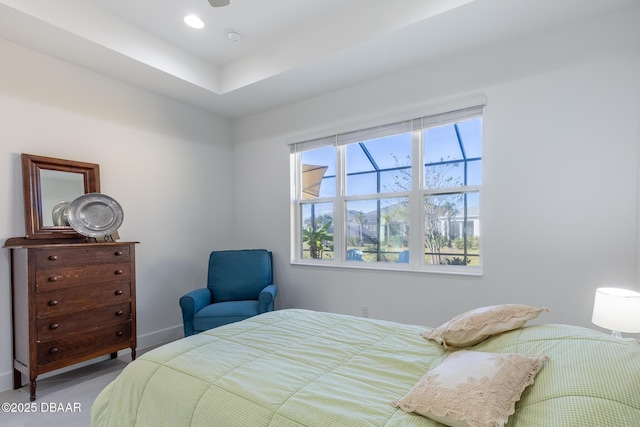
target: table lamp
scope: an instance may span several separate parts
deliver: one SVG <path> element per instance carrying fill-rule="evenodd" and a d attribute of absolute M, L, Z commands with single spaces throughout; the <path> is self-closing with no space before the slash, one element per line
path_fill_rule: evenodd
<path fill-rule="evenodd" d="M 604 287 L 596 289 L 592 318 L 592 323 L 601 327 L 612 330 L 612 336 L 621 337 L 621 332 L 630 333 L 640 333 L 640 293 L 630 290 L 619 288 Z"/>

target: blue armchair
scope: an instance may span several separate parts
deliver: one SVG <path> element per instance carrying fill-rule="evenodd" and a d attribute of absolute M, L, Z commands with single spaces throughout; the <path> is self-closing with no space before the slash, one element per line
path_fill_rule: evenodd
<path fill-rule="evenodd" d="M 261 249 L 214 251 L 210 254 L 209 260 L 207 286 L 190 292 L 180 298 L 180 305 L 182 310 L 184 331 L 185 337 L 226 324 L 242 320 L 274 309 L 274 302 L 277 292 L 276 286 L 273 282 L 272 261 L 272 252 Z"/>

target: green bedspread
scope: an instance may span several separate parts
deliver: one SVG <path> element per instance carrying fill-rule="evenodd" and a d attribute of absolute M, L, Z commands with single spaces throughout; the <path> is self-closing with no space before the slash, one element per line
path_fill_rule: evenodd
<path fill-rule="evenodd" d="M 291 309 L 272 312 L 186 338 L 148 352 L 126 367 L 120 376 L 104 389 L 92 407 L 92 426 L 169 426 L 245 427 L 262 426 L 441 426 L 427 418 L 395 408 L 390 402 L 405 395 L 426 372 L 441 363 L 447 353 L 442 347 L 420 336 L 425 327 L 333 314 Z M 468 348 L 477 351 L 546 354 L 551 358 L 536 378 L 536 382 L 525 391 L 507 425 L 521 427 L 640 426 L 640 343 L 633 339 L 616 340 L 604 334 L 584 328 L 558 325 L 536 325 L 505 333 Z"/>

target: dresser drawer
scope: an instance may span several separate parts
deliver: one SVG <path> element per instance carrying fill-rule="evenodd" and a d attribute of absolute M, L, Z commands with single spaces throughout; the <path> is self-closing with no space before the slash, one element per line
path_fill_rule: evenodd
<path fill-rule="evenodd" d="M 123 245 L 107 245 L 98 246 L 80 245 L 78 247 L 50 248 L 33 250 L 37 268 L 46 268 L 56 266 L 65 266 L 74 265 L 127 262 L 131 259 L 130 247 Z"/>
<path fill-rule="evenodd" d="M 125 303 L 71 314 L 37 319 L 38 341 L 46 341 L 68 335 L 86 333 L 108 326 L 124 324 L 130 322 L 132 318 L 131 307 L 131 303 Z"/>
<path fill-rule="evenodd" d="M 57 361 L 70 358 L 76 358 L 91 354 L 96 352 L 103 348 L 123 343 L 123 348 L 131 341 L 132 335 L 132 328 L 131 321 L 125 324 L 106 327 L 96 331 L 89 333 L 64 337 L 44 342 L 37 343 L 37 359 L 40 366 Z"/>
<path fill-rule="evenodd" d="M 109 283 L 81 286 L 56 290 L 36 292 L 36 310 L 38 318 L 74 313 L 91 309 L 119 304 L 131 301 L 131 282 L 113 282 Z"/>
<path fill-rule="evenodd" d="M 131 281 L 131 267 L 130 263 L 117 263 L 115 264 L 104 264 L 69 267 L 57 267 L 37 270 L 35 275 L 36 279 L 36 287 L 40 290 L 60 289 L 74 286 L 119 281 Z"/>

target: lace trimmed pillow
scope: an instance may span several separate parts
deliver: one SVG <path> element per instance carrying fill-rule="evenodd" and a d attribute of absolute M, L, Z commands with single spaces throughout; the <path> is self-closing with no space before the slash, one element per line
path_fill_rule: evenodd
<path fill-rule="evenodd" d="M 444 362 L 437 367 L 427 372 L 403 398 L 392 402 L 393 406 L 398 407 L 406 412 L 414 412 L 448 426 L 457 427 L 503 427 L 514 412 L 516 403 L 526 388 L 534 383 L 535 376 L 542 368 L 547 356 L 528 356 L 511 353 L 488 353 L 462 350 L 450 354 Z"/>
<path fill-rule="evenodd" d="M 496 334 L 523 327 L 527 321 L 535 318 L 543 311 L 549 311 L 547 307 L 539 308 L 516 304 L 504 304 L 477 308 L 459 315 L 435 329 L 422 334 L 425 338 L 433 340 L 447 348 L 452 347 L 464 347 L 476 344 Z"/>

